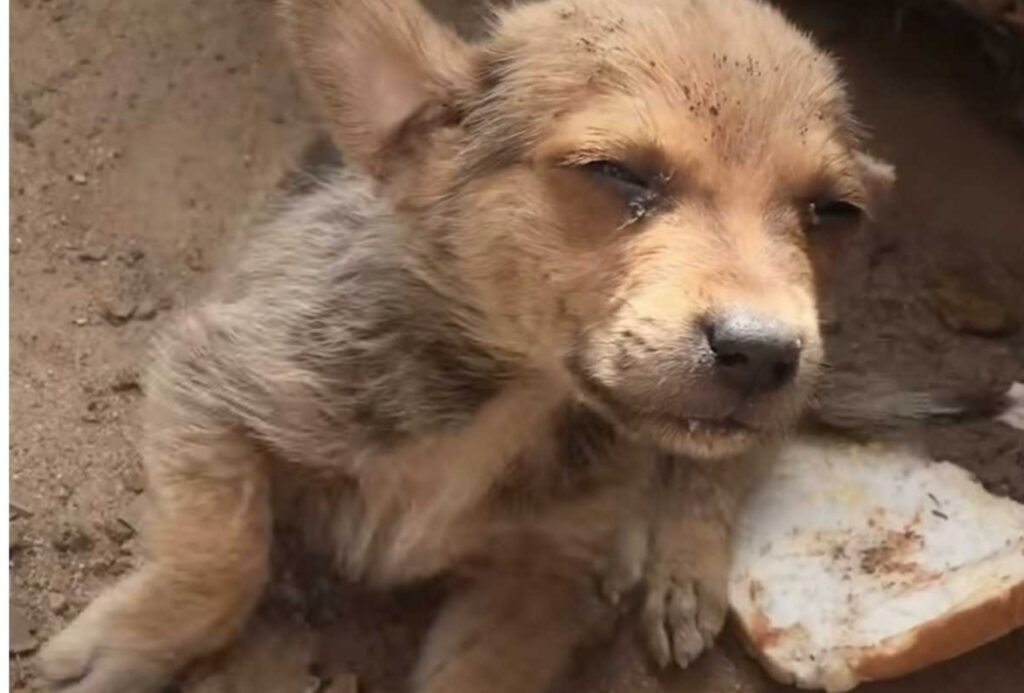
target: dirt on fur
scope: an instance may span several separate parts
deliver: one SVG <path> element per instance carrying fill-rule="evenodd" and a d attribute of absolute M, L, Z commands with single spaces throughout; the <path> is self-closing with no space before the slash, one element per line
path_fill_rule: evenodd
<path fill-rule="evenodd" d="M 143 482 L 136 446 L 140 367 L 151 333 L 196 290 L 232 230 L 243 227 L 317 130 L 315 119 L 302 101 L 276 38 L 268 0 L 115 0 L 86 4 L 70 0 L 13 0 L 11 10 L 11 391 L 11 691 L 40 690 L 32 653 L 103 588 L 142 559 L 136 538 Z M 910 386 L 1005 386 L 1024 379 L 1024 100 L 994 74 L 1006 68 L 1004 55 L 981 52 L 969 29 L 884 4 L 802 0 L 783 3 L 786 9 L 843 60 L 861 117 L 873 128 L 876 152 L 896 164 L 900 178 L 892 205 L 858 250 L 831 325 L 831 360 L 837 368 L 883 372 Z M 237 648 L 191 672 L 186 689 L 206 693 L 249 691 L 399 692 L 443 585 L 381 596 L 338 583 L 317 566 L 300 565 L 278 577 L 257 621 Z M 565 691 L 755 692 L 784 690 L 764 677 L 732 636 L 688 672 L 654 676 L 628 631 L 580 658 L 580 665 L 563 687 Z M 1024 681 L 1024 631 L 906 679 L 864 687 L 867 692 L 1010 693 Z M 1024 501 L 1024 435 L 996 422 L 950 426 L 929 436 L 932 453 L 970 468 L 992 491 Z M 472 32 L 480 3 L 434 0 L 434 10 Z"/>

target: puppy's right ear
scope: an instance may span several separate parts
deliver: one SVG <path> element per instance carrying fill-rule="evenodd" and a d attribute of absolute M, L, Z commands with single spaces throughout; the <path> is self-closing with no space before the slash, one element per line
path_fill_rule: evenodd
<path fill-rule="evenodd" d="M 450 120 L 449 110 L 457 95 L 471 85 L 470 47 L 453 32 L 432 18 L 417 0 L 278 0 L 278 11 L 284 25 L 287 42 L 302 77 L 309 83 L 327 118 L 334 138 L 346 157 L 378 178 L 386 177 L 398 157 L 414 155 L 418 146 L 427 140 L 430 129 Z"/>

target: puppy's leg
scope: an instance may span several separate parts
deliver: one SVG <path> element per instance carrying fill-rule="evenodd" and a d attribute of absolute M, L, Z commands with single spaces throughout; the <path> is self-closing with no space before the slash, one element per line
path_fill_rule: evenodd
<path fill-rule="evenodd" d="M 64 631 L 47 644 L 40 657 L 43 674 L 63 693 L 136 693 L 159 690 L 186 662 L 224 646 L 240 629 L 259 598 L 267 577 L 270 523 L 266 460 L 242 435 L 229 433 L 192 441 L 179 441 L 173 447 L 173 459 L 157 459 L 150 468 L 150 491 L 155 510 L 149 540 L 152 557 L 147 565 L 99 597 Z"/>
<path fill-rule="evenodd" d="M 684 668 L 711 646 L 724 625 L 727 613 L 727 588 L 731 557 L 731 534 L 741 501 L 759 474 L 763 472 L 766 460 L 744 459 L 714 462 L 704 465 L 678 460 L 665 472 L 658 490 L 659 500 L 651 523 L 650 546 L 645 573 L 647 591 L 642 616 L 643 632 L 652 655 L 659 665 L 666 666 L 673 662 Z"/>
<path fill-rule="evenodd" d="M 423 693 L 541 693 L 549 688 L 565 666 L 573 649 L 600 625 L 610 622 L 610 614 L 598 602 L 593 585 L 584 586 L 557 579 L 492 577 L 467 589 L 446 606 L 430 635 L 414 677 L 414 692 Z"/>

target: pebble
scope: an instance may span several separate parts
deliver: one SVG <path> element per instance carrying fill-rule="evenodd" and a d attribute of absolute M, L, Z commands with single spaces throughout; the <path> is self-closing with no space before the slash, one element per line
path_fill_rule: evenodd
<path fill-rule="evenodd" d="M 15 522 L 9 523 L 9 553 L 13 554 L 23 548 L 28 544 L 24 535 L 24 528 L 21 523 Z"/>
<path fill-rule="evenodd" d="M 62 594 L 55 592 L 50 592 L 47 598 L 47 602 L 50 609 L 54 614 L 60 615 L 67 611 L 69 604 L 67 598 Z"/>
<path fill-rule="evenodd" d="M 140 532 L 145 518 L 147 503 L 146 499 L 144 495 L 138 495 L 129 505 L 124 512 L 118 515 L 118 521 L 122 523 L 136 532 Z"/>
<path fill-rule="evenodd" d="M 111 382 L 110 388 L 112 392 L 119 393 L 140 390 L 141 388 L 138 371 L 134 368 L 125 368 L 116 372 Z"/>
<path fill-rule="evenodd" d="M 86 423 L 98 423 L 102 421 L 102 414 L 107 408 L 106 404 L 99 400 L 93 400 L 88 403 L 86 409 L 88 410 L 81 417 L 82 421 Z"/>
<path fill-rule="evenodd" d="M 82 526 L 78 524 L 66 523 L 59 530 L 52 540 L 52 544 L 58 551 L 79 553 L 87 551 L 94 547 L 95 541 L 89 532 Z"/>
<path fill-rule="evenodd" d="M 145 252 L 140 249 L 133 249 L 119 256 L 121 260 L 127 267 L 133 267 L 145 258 Z"/>
<path fill-rule="evenodd" d="M 103 307 L 103 317 L 111 324 L 117 326 L 122 325 L 130 320 L 135 316 L 137 309 L 137 303 L 128 299 L 119 299 L 106 303 Z"/>
<path fill-rule="evenodd" d="M 152 320 L 157 314 L 160 308 L 160 302 L 150 295 L 145 297 L 139 302 L 135 312 L 134 317 L 139 320 L 146 321 Z"/>
<path fill-rule="evenodd" d="M 119 545 L 121 545 L 128 541 L 134 536 L 135 532 L 132 526 L 120 518 L 108 522 L 103 525 L 103 530 L 110 540 Z"/>
<path fill-rule="evenodd" d="M 143 492 L 145 483 L 143 474 L 138 464 L 132 463 L 120 474 L 122 483 L 125 489 L 135 494 L 139 494 Z"/>
<path fill-rule="evenodd" d="M 185 259 L 185 264 L 191 271 L 200 272 L 204 269 L 204 260 L 202 250 L 196 247 L 192 247 L 186 252 Z"/>
<path fill-rule="evenodd" d="M 83 173 L 74 173 L 69 176 L 69 179 L 73 182 L 78 185 L 86 185 L 88 182 L 88 177 Z"/>
<path fill-rule="evenodd" d="M 81 250 L 77 256 L 80 261 L 87 262 L 101 262 L 107 259 L 109 255 L 109 251 L 105 248 L 101 247 L 92 247 Z"/>
<path fill-rule="evenodd" d="M 32 507 L 25 501 L 17 498 L 12 495 L 9 501 L 9 515 L 12 517 L 27 517 L 33 515 Z"/>

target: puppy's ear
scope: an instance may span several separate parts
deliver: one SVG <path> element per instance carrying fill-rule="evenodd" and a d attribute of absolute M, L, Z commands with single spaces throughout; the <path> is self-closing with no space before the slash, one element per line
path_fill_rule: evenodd
<path fill-rule="evenodd" d="M 896 181 L 896 171 L 893 165 L 863 152 L 859 152 L 855 155 L 857 167 L 867 195 L 867 204 L 868 212 L 874 216 L 887 202 L 891 191 Z"/>
<path fill-rule="evenodd" d="M 377 177 L 384 177 L 396 158 L 414 153 L 417 145 L 426 139 L 429 129 L 450 119 L 453 98 L 471 83 L 470 48 L 452 31 L 435 21 L 416 0 L 278 0 L 278 11 L 283 23 L 286 39 L 301 76 L 308 83 L 328 119 L 334 139 L 347 158 Z"/>

